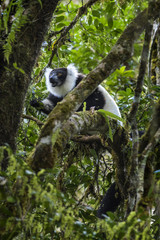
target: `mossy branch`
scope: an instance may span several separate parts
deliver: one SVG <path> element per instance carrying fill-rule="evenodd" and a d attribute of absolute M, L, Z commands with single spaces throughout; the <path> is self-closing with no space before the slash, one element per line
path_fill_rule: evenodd
<path fill-rule="evenodd" d="M 41 147 L 39 149 L 39 145 L 36 145 L 34 158 L 31 156 L 29 159 L 30 164 L 33 169 L 37 171 L 41 169 L 42 168 L 48 168 L 53 167 L 56 161 L 58 161 L 58 158 L 62 155 L 66 145 L 70 139 L 76 135 L 81 134 L 94 133 L 103 134 L 107 136 L 108 130 L 108 125 L 104 117 L 99 113 L 95 111 L 96 112 L 92 113 L 87 111 L 85 112 L 81 112 L 73 114 L 71 118 L 63 125 L 61 129 L 60 129 L 57 124 L 57 130 L 54 135 L 49 134 L 49 135 L 41 139 L 40 143 L 39 143 Z M 115 120 L 110 120 L 111 129 L 115 129 L 117 128 L 117 124 Z"/>

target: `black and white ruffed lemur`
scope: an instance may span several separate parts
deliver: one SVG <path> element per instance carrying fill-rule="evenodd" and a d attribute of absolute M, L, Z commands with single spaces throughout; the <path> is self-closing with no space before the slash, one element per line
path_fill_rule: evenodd
<path fill-rule="evenodd" d="M 59 68 L 55 69 L 47 68 L 45 73 L 46 83 L 47 89 L 49 93 L 48 97 L 42 101 L 41 109 L 40 106 L 36 100 L 31 101 L 31 105 L 34 107 L 39 108 L 43 113 L 49 114 L 56 105 L 59 102 L 75 87 L 79 84 L 80 81 L 84 78 L 83 74 L 79 73 L 73 64 L 71 64 L 66 68 Z M 121 117 L 121 115 L 118 107 L 115 101 L 114 100 L 105 89 L 105 88 L 100 85 L 99 85 L 93 93 L 85 100 L 86 104 L 86 110 L 90 110 L 91 106 L 95 108 L 95 110 L 102 109 L 111 112 L 120 117 Z M 78 110 L 80 112 L 83 108 L 83 103 Z"/>
<path fill-rule="evenodd" d="M 69 64 L 67 68 L 59 68 L 55 69 L 47 68 L 45 72 L 46 83 L 47 89 L 49 93 L 48 97 L 44 99 L 40 104 L 36 99 L 31 101 L 31 105 L 46 114 L 49 114 L 56 105 L 59 102 L 73 89 L 75 88 L 84 77 L 84 75 L 78 72 L 76 68 L 73 64 Z M 100 85 L 98 85 L 94 92 L 85 100 L 86 104 L 86 110 L 90 110 L 91 107 L 94 107 L 95 110 L 102 109 L 113 113 L 119 117 L 121 116 L 119 109 L 115 101 L 105 89 L 105 88 Z M 121 199 L 120 193 L 115 183 L 113 183 L 105 195 L 97 212 L 97 216 L 102 219 L 104 215 L 108 211 L 115 211 L 120 203 Z M 83 103 L 78 110 L 78 111 L 82 111 L 83 107 Z M 120 123 L 122 126 L 121 122 Z"/>

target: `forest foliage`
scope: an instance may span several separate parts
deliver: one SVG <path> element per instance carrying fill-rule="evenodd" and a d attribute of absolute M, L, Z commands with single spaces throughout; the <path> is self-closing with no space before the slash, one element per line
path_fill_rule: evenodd
<path fill-rule="evenodd" d="M 0 162 L 6 153 L 9 160 L 7 169 L 1 170 L 0 179 L 0 238 L 4 240 L 15 239 L 44 239 L 48 240 L 55 239 L 100 239 L 160 239 L 159 225 L 160 227 L 159 186 L 160 169 L 159 132 L 160 126 L 149 142 L 142 156 L 136 155 L 136 141 L 135 132 L 140 131 L 150 134 L 154 131 L 150 126 L 151 119 L 154 123 L 154 110 L 157 105 L 157 117 L 160 110 L 159 52 L 160 40 L 157 36 L 159 32 L 159 18 L 154 21 L 155 28 L 151 31 L 151 39 L 142 89 L 136 114 L 132 120 L 132 110 L 135 97 L 135 91 L 141 70 L 140 66 L 146 33 L 144 31 L 135 43 L 131 58 L 119 66 L 102 84 L 116 101 L 121 111 L 128 142 L 126 148 L 124 143 L 124 153 L 136 160 L 126 164 L 126 171 L 131 172 L 131 185 L 137 176 L 142 177 L 141 182 L 147 181 L 147 194 L 134 204 L 134 208 L 129 211 L 127 199 L 129 192 L 122 204 L 115 213 L 108 212 L 104 219 L 98 219 L 96 212 L 105 193 L 112 183 L 118 178 L 116 161 L 113 162 L 113 155 L 107 151 L 112 145 L 114 135 L 118 126 L 110 120 L 105 123 L 110 122 L 109 130 L 97 140 L 86 143 L 82 135 L 82 141 L 75 135 L 67 143 L 65 149 L 53 168 L 41 169 L 36 172 L 26 160 L 32 155 L 44 125 L 48 121 L 45 115 L 30 106 L 30 101 L 34 98 L 41 100 L 48 95 L 46 88 L 44 74 L 45 68 L 49 66 L 53 68 L 64 67 L 73 62 L 78 71 L 86 75 L 98 66 L 101 61 L 107 56 L 122 34 L 135 17 L 148 7 L 148 1 L 120 1 L 113 0 L 103 1 L 94 1 L 85 10 L 81 8 L 87 1 L 66 1 L 59 1 L 53 15 L 48 31 L 42 44 L 40 53 L 32 71 L 30 84 L 25 99 L 19 127 L 16 139 L 16 153 L 5 143 L 0 149 Z M 30 24 L 30 12 L 25 11 L 25 1 L 21 0 L 13 1 L 0 1 L 0 50 L 3 54 L 3 60 L 0 56 L 1 66 L 12 64 L 13 68 L 24 76 L 26 74 L 22 66 L 11 57 L 17 43 L 17 34 L 20 38 L 24 33 L 24 28 Z M 141 149 L 149 138 L 147 134 L 145 137 L 139 140 Z M 32 5 L 39 3 L 39 9 L 43 9 L 43 0 L 34 0 Z M 52 145 L 59 133 L 55 133 L 52 138 Z M 137 168 L 142 175 L 137 175 Z M 137 165 L 136 159 L 140 159 Z M 44 17 L 48 18 L 46 13 Z"/>

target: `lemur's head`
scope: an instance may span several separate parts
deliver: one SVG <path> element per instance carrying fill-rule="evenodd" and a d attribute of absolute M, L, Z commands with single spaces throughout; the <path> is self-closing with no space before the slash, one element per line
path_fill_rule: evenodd
<path fill-rule="evenodd" d="M 51 71 L 49 75 L 49 80 L 52 86 L 53 87 L 60 86 L 65 82 L 67 75 L 67 68 L 57 68 L 59 69 L 55 69 L 51 70 Z"/>
<path fill-rule="evenodd" d="M 67 68 L 59 68 L 55 69 L 47 68 L 45 74 L 47 88 L 49 92 L 58 97 L 63 97 L 70 91 L 75 87 L 77 76 L 78 78 L 78 72 L 74 65 L 70 64 Z"/>

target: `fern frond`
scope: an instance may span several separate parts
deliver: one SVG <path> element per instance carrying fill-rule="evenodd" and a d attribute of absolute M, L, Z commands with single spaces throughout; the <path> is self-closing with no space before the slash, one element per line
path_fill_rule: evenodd
<path fill-rule="evenodd" d="M 22 5 L 22 0 L 20 0 L 16 2 L 17 4 L 17 8 L 16 13 L 15 13 L 13 22 L 11 26 L 10 31 L 6 40 L 6 44 L 3 46 L 4 52 L 4 56 L 8 63 L 9 63 L 9 57 L 12 51 L 12 46 L 15 40 L 16 34 L 22 28 L 26 22 L 27 20 L 27 16 L 25 15 L 23 15 L 24 9 Z M 8 17 L 8 15 L 5 20 L 6 21 L 7 21 Z M 4 23 L 6 24 L 6 22 Z M 6 14 L 7 16 L 7 13 Z"/>
<path fill-rule="evenodd" d="M 13 4 L 13 0 L 11 0 L 8 5 L 6 9 L 5 7 L 5 10 L 3 12 L 3 18 L 4 28 L 6 32 L 7 35 L 8 33 L 8 25 L 10 18 L 11 9 Z"/>

